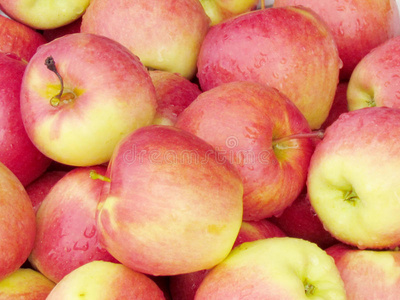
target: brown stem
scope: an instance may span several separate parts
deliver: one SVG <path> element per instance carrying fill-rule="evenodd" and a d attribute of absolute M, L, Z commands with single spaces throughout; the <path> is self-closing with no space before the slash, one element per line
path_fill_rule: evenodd
<path fill-rule="evenodd" d="M 313 131 L 309 133 L 299 133 L 286 136 L 273 141 L 272 144 L 274 146 L 282 142 L 293 139 L 306 138 L 317 138 L 322 139 L 324 136 L 324 130 L 320 129 L 322 130 Z"/>
<path fill-rule="evenodd" d="M 61 85 L 60 93 L 56 95 L 50 99 L 50 104 L 55 107 L 59 105 L 61 98 L 63 94 L 64 88 L 63 78 L 62 77 L 59 73 L 56 67 L 55 62 L 52 56 L 46 57 L 45 64 L 48 69 L 56 74 L 60 81 Z"/>

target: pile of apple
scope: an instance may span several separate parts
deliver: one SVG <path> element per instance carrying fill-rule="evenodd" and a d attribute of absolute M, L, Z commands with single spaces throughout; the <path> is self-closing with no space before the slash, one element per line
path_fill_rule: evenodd
<path fill-rule="evenodd" d="M 88 0 L 50 1 L 0 0 L 0 128 L 0 299 L 152 299 L 188 300 L 193 299 L 332 299 L 400 299 L 400 15 L 396 0 L 276 0 L 270 5 L 253 0 L 134 0 Z"/>

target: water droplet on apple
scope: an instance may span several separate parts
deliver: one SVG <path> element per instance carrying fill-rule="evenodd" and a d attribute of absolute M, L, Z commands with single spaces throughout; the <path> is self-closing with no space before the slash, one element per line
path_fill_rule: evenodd
<path fill-rule="evenodd" d="M 389 80 L 388 82 L 387 80 L 384 84 L 385 87 L 388 87 L 390 84 Z"/>
<path fill-rule="evenodd" d="M 339 69 L 342 69 L 344 64 L 343 65 L 343 61 L 339 58 L 338 65 Z"/>
<path fill-rule="evenodd" d="M 282 64 L 286 64 L 287 63 L 287 59 L 286 58 L 282 58 L 280 62 Z"/>
<path fill-rule="evenodd" d="M 94 225 L 87 227 L 84 232 L 84 236 L 87 238 L 91 238 L 94 237 L 97 231 L 96 226 Z"/>
<path fill-rule="evenodd" d="M 397 91 L 395 94 L 396 98 L 399 99 L 400 99 L 400 91 Z"/>
<path fill-rule="evenodd" d="M 73 247 L 74 250 L 81 251 L 87 251 L 89 248 L 89 244 L 88 242 L 82 243 L 84 244 L 79 245 L 79 241 L 75 243 Z"/>
<path fill-rule="evenodd" d="M 274 74 L 272 74 L 274 78 L 279 79 L 279 74 L 275 72 L 272 73 Z"/>

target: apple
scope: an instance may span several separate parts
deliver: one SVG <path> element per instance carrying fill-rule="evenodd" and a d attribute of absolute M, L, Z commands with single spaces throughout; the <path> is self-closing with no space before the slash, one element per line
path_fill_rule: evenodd
<path fill-rule="evenodd" d="M 234 249 L 227 258 L 212 269 L 203 280 L 198 289 L 195 296 L 195 300 L 230 299 L 267 299 L 271 300 L 326 299 L 338 300 L 347 299 L 343 283 L 333 258 L 315 244 L 305 240 L 287 237 L 275 237 L 244 243 Z"/>
<path fill-rule="evenodd" d="M 328 116 L 324 122 L 321 127 L 321 129 L 325 129 L 338 119 L 341 114 L 349 111 L 348 107 L 347 92 L 348 87 L 348 83 L 347 81 L 343 81 L 338 84 L 335 95 L 333 103 Z"/>
<path fill-rule="evenodd" d="M 354 69 L 361 59 L 374 48 L 389 39 L 400 34 L 400 20 L 399 11 L 395 0 L 366 1 L 364 0 L 339 0 L 335 1 L 327 0 L 275 0 L 273 7 L 279 7 L 301 5 L 309 8 L 316 12 L 326 23 L 330 29 L 337 45 L 339 51 L 339 55 L 343 63 L 343 67 L 340 72 L 340 79 L 343 81 L 348 81 Z"/>
<path fill-rule="evenodd" d="M 327 248 L 326 252 L 333 257 L 343 280 L 348 300 L 358 299 L 369 300 L 377 299 L 394 300 L 398 299 L 400 292 L 400 275 L 399 271 L 400 259 L 400 253 L 398 250 L 394 251 L 384 251 L 362 250 L 340 243 Z"/>
<path fill-rule="evenodd" d="M 210 269 L 190 273 L 182 274 L 174 276 L 170 276 L 169 285 L 171 294 L 173 300 L 193 300 L 198 287 L 207 274 L 209 273 Z M 284 232 L 268 220 L 261 220 L 259 221 L 243 221 L 240 230 L 233 246 L 233 248 L 245 242 L 274 237 L 282 237 L 286 236 Z"/>
<path fill-rule="evenodd" d="M 365 56 L 361 60 L 356 67 L 350 79 L 347 94 L 349 110 L 354 110 L 366 107 L 383 106 L 400 108 L 400 57 L 400 36 L 393 38 L 378 46 Z"/>
<path fill-rule="evenodd" d="M 151 124 L 156 112 L 156 98 L 155 89 L 147 70 L 135 55 L 118 43 L 106 37 L 84 33 L 75 33 L 57 39 L 42 46 L 31 59 L 26 68 L 21 87 L 21 113 L 23 122 L 28 135 L 38 149 L 48 157 L 62 164 L 77 166 L 87 166 L 103 164 L 109 160 L 117 142 L 132 131 L 140 127 Z"/>
<path fill-rule="evenodd" d="M 149 73 L 156 90 L 157 100 L 157 109 L 153 124 L 164 125 L 175 125 L 178 116 L 201 92 L 199 86 L 181 75 L 177 73 L 173 73 L 165 71 L 155 70 L 151 70 Z"/>
<path fill-rule="evenodd" d="M 26 133 L 21 116 L 20 103 L 19 99 L 22 79 L 26 68 L 26 63 L 0 52 L 0 68 L 2 71 L 0 77 L 0 161 L 5 165 L 14 173 L 24 186 L 26 186 L 41 175 L 51 163 L 51 159 L 42 154 L 34 145 Z"/>
<path fill-rule="evenodd" d="M 400 109 L 385 107 L 370 107 L 342 114 L 333 124 L 326 129 L 324 139 L 319 142 L 311 159 L 307 182 L 308 193 L 311 204 L 326 229 L 341 242 L 355 246 L 361 249 L 377 249 L 392 248 L 400 245 L 400 204 L 398 196 L 400 192 L 398 181 L 400 174 L 400 145 L 397 141 L 400 137 Z"/>
<path fill-rule="evenodd" d="M 51 189 L 63 176 L 68 173 L 65 171 L 46 171 L 38 178 L 28 185 L 26 186 L 26 190 L 32 203 L 33 208 L 36 213 L 41 204 Z"/>
<path fill-rule="evenodd" d="M 101 261 L 93 261 L 82 266 L 76 269 L 62 279 L 54 288 L 45 300 L 63 300 L 78 299 L 97 300 L 126 299 L 161 300 L 165 299 L 163 293 L 153 280 L 143 274 L 135 271 L 121 264 Z"/>
<path fill-rule="evenodd" d="M 211 21 L 211 26 L 222 22 L 225 20 L 250 11 L 256 9 L 258 4 L 259 0 L 210 0 L 200 0 L 200 2 Z"/>
<path fill-rule="evenodd" d="M 0 163 L 0 267 L 0 281 L 21 267 L 28 257 L 33 247 L 35 236 L 36 223 L 35 222 L 35 214 L 28 195 L 24 187 L 18 179 L 4 164 Z"/>
<path fill-rule="evenodd" d="M 42 35 L 31 28 L 14 20 L 13 20 L 2 15 L 0 15 L 0 52 L 11 54 L 11 53 L 25 62 L 28 62 L 33 55 L 36 51 L 38 47 L 46 43 L 46 39 Z"/>
<path fill-rule="evenodd" d="M 36 271 L 29 268 L 20 268 L 5 278 L 0 281 L 0 299 L 5 300 L 45 300 L 48 295 L 54 287 L 55 283 L 51 281 L 43 275 Z"/>
<path fill-rule="evenodd" d="M 95 178 L 105 174 L 107 168 L 100 166 L 93 166 L 84 168 L 77 168 L 69 172 L 60 179 L 47 194 L 36 213 L 36 239 L 29 258 L 31 265 L 52 281 L 58 282 L 66 275 L 80 266 L 91 261 L 98 260 L 117 262 L 100 244 L 98 238 L 98 230 L 95 217 L 98 200 L 104 182 Z"/>
<path fill-rule="evenodd" d="M 34 29 L 48 29 L 60 27 L 70 23 L 82 16 L 89 4 L 91 0 L 79 0 L 57 1 L 49 1 L 13 0 L 0 0 L 0 9 L 4 11 L 10 17 Z"/>
<path fill-rule="evenodd" d="M 295 105 L 286 97 L 276 89 L 259 83 L 242 81 L 237 81 L 220 85 L 199 95 L 179 116 L 175 126 L 196 135 L 209 143 L 220 152 L 221 157 L 232 163 L 237 168 L 243 182 L 244 189 L 243 202 L 243 219 L 248 221 L 264 219 L 280 213 L 295 200 L 305 186 L 309 162 L 314 148 L 313 142 L 309 138 L 287 139 L 292 135 L 307 135 L 311 132 L 308 122 Z"/>
<path fill-rule="evenodd" d="M 209 28 L 210 21 L 203 8 L 198 0 L 167 0 L 152 2 L 145 0 L 96 0 L 91 2 L 82 19 L 81 32 L 91 33 L 106 36 L 119 42 L 138 56 L 144 65 L 152 69 L 162 70 L 180 74 L 191 80 L 196 71 L 196 63 L 201 44 Z"/>
<path fill-rule="evenodd" d="M 98 207 L 97 222 L 101 243 L 118 261 L 134 270 L 154 276 L 166 276 L 192 272 L 213 267 L 228 255 L 238 234 L 242 222 L 243 202 L 243 185 L 238 173 L 232 164 L 219 158 L 215 149 L 203 140 L 190 133 L 172 126 L 160 125 L 150 125 L 136 130 L 121 141 L 116 148 L 108 166 L 107 175 L 110 181 L 105 183 Z"/>
<path fill-rule="evenodd" d="M 306 188 L 290 206 L 285 209 L 281 215 L 268 219 L 278 226 L 286 234 L 291 237 L 300 238 L 316 243 L 320 247 L 324 249 L 338 242 L 323 226 L 317 215 L 312 207 L 308 197 Z"/>
<path fill-rule="evenodd" d="M 287 96 L 299 109 L 309 122 L 311 129 L 318 129 L 328 116 L 335 94 L 341 63 L 333 36 L 321 18 L 309 9 L 298 7 L 284 7 L 280 8 L 269 8 L 250 12 L 211 27 L 202 44 L 197 63 L 198 69 L 197 76 L 202 90 L 206 91 L 223 83 L 235 81 L 254 81 L 274 87 Z"/>
<path fill-rule="evenodd" d="M 63 26 L 51 29 L 43 30 L 42 36 L 49 42 L 57 38 L 62 37 L 67 34 L 80 33 L 80 29 L 82 21 L 82 16 L 71 23 L 68 24 Z"/>

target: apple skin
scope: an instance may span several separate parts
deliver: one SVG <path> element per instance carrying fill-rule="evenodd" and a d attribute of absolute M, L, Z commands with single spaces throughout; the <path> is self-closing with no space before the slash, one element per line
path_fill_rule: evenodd
<path fill-rule="evenodd" d="M 210 270 L 210 269 L 190 273 L 177 275 L 175 276 L 170 276 L 169 285 L 171 294 L 173 300 L 193 300 L 198 287 Z M 267 220 L 261 220 L 259 221 L 243 221 L 239 232 L 234 244 L 233 248 L 245 242 L 274 237 L 286 237 L 285 233 L 274 224 Z"/>
<path fill-rule="evenodd" d="M 41 175 L 51 163 L 51 159 L 42 154 L 34 145 L 26 133 L 21 116 L 20 105 L 20 92 L 22 79 L 26 68 L 26 63 L 0 52 L 0 68 L 2 71 L 0 75 L 0 109 L 0 161 L 4 164 L 14 173 L 24 186 L 26 186 Z"/>
<path fill-rule="evenodd" d="M 346 299 L 344 285 L 333 259 L 323 250 L 313 243 L 300 239 L 285 237 L 275 237 L 244 243 L 235 248 L 225 260 L 213 268 L 206 276 L 196 292 L 195 300 L 232 299 L 248 299 L 293 300 L 314 298 L 335 300 Z"/>
<path fill-rule="evenodd" d="M 86 9 L 90 3 L 90 0 L 79 0 L 57 1 L 56 2 L 47 0 L 43 1 L 19 0 L 0 0 L 0 9 L 13 19 L 18 21 L 34 29 L 50 29 L 60 27 L 70 23 L 82 16 Z"/>
<path fill-rule="evenodd" d="M 339 83 L 337 87 L 334 100 L 328 116 L 327 118 L 324 122 L 320 128 L 324 130 L 340 117 L 340 115 L 349 111 L 348 106 L 347 93 L 348 85 L 348 81 L 339 82 Z"/>
<path fill-rule="evenodd" d="M 47 40 L 45 41 L 49 42 L 57 38 L 62 37 L 67 34 L 80 33 L 80 29 L 82 21 L 82 16 L 71 23 L 68 24 L 63 26 L 52 29 L 43 30 L 42 36 Z"/>
<path fill-rule="evenodd" d="M 310 139 L 294 139 L 273 145 L 273 141 L 296 133 L 310 133 L 310 128 L 307 121 L 294 104 L 281 93 L 274 88 L 254 82 L 237 81 L 220 85 L 199 95 L 180 115 L 175 126 L 196 135 L 209 143 L 220 152 L 222 157 L 236 166 L 242 179 L 244 188 L 243 205 L 243 219 L 248 221 L 264 219 L 280 213 L 295 200 L 305 186 L 309 162 L 315 146 Z"/>
<path fill-rule="evenodd" d="M 82 18 L 81 32 L 86 32 L 106 36 L 117 41 L 129 49 L 138 56 L 144 65 L 152 69 L 162 70 L 180 74 L 191 80 L 195 75 L 197 59 L 201 44 L 209 28 L 210 21 L 203 8 L 198 0 L 167 0 L 159 1 L 155 4 L 146 0 L 93 0 Z"/>
<path fill-rule="evenodd" d="M 386 107 L 371 107 L 357 110 L 342 114 L 337 121 L 327 128 L 323 140 L 319 142 L 311 159 L 307 182 L 308 193 L 310 202 L 324 226 L 335 238 L 344 243 L 356 246 L 361 249 L 367 248 L 376 249 L 392 248 L 400 245 L 400 203 L 397 198 L 400 193 L 398 182 L 400 166 L 399 154 L 400 146 L 397 141 L 400 137 L 400 110 Z"/>
<path fill-rule="evenodd" d="M 103 181 L 90 178 L 90 172 L 93 170 L 104 176 L 107 168 L 98 166 L 84 168 L 77 168 L 67 173 L 54 185 L 41 204 L 36 215 L 36 240 L 29 258 L 31 265 L 52 281 L 58 282 L 66 275 L 80 266 L 91 261 L 98 260 L 117 262 L 99 243 L 98 230 L 95 219 L 98 200 L 103 185 Z"/>
<path fill-rule="evenodd" d="M 151 124 L 156 111 L 156 98 L 155 89 L 147 70 L 135 55 L 118 43 L 108 38 L 91 34 L 81 33 L 75 33 L 57 39 L 42 46 L 31 59 L 26 68 L 21 87 L 21 113 L 24 125 L 29 137 L 38 149 L 47 156 L 54 160 L 63 164 L 77 166 L 86 166 L 103 164 L 109 160 L 116 144 L 122 138 L 139 127 Z M 60 92 L 60 81 L 54 72 L 48 70 L 44 62 L 49 56 L 53 57 L 58 71 L 63 78 L 64 84 L 64 96 L 69 93 L 73 94 L 74 100 L 62 102 L 56 107 L 50 104 L 50 100 Z"/>
<path fill-rule="evenodd" d="M 192 272 L 213 267 L 229 254 L 241 226 L 243 207 L 243 185 L 235 167 L 227 161 L 221 160 L 213 147 L 201 139 L 190 133 L 171 126 L 161 125 L 152 125 L 136 130 L 119 143 L 108 166 L 107 175 L 112 182 L 104 185 L 98 208 L 97 223 L 103 245 L 118 261 L 134 270 L 151 275 L 166 276 Z"/>
<path fill-rule="evenodd" d="M 42 35 L 31 28 L 14 20 L 13 20 L 2 15 L 0 15 L 0 52 L 7 53 L 13 53 L 24 62 L 28 62 L 33 55 L 36 51 L 38 47 L 46 43 L 46 39 Z"/>
<path fill-rule="evenodd" d="M 286 234 L 291 237 L 300 238 L 316 243 L 320 247 L 324 249 L 338 242 L 323 226 L 317 215 L 312 207 L 308 198 L 306 188 L 293 203 L 283 211 L 281 215 L 268 219 L 275 224 Z"/>
<path fill-rule="evenodd" d="M 156 90 L 157 100 L 157 110 L 156 115 L 153 121 L 153 124 L 164 125 L 175 125 L 178 116 L 201 92 L 199 86 L 179 74 L 165 71 L 154 70 L 150 70 L 149 73 Z"/>
<path fill-rule="evenodd" d="M 318 129 L 327 117 L 334 98 L 341 64 L 336 45 L 332 36 L 325 23 L 315 13 L 308 9 L 299 7 L 284 7 L 258 10 L 247 13 L 211 27 L 203 42 L 197 63 L 198 69 L 197 76 L 202 90 L 206 91 L 223 83 L 235 81 L 253 81 L 269 85 L 276 88 L 294 102 L 307 119 L 312 129 Z"/>
<path fill-rule="evenodd" d="M 347 94 L 349 110 L 356 110 L 364 107 L 383 106 L 400 108 L 400 57 L 400 36 L 391 39 L 380 45 L 375 48 L 363 58 L 356 67 L 350 79 Z"/>
<path fill-rule="evenodd" d="M 26 185 L 26 190 L 32 203 L 33 208 L 36 213 L 41 204 L 51 189 L 63 176 L 68 173 L 65 171 L 46 171 L 38 178 L 27 186 Z"/>
<path fill-rule="evenodd" d="M 161 300 L 165 299 L 163 293 L 153 280 L 143 274 L 130 269 L 122 264 L 100 261 L 94 261 L 84 265 L 73 271 L 62 279 L 54 288 L 49 295 L 46 300 L 64 300 L 77 299 L 82 297 L 88 300 L 131 299 L 156 300 Z"/>
<path fill-rule="evenodd" d="M 398 8 L 395 0 L 368 1 L 362 0 L 354 0 L 350 1 L 344 0 L 333 1 L 329 0 L 275 0 L 273 7 L 279 7 L 301 5 L 309 8 L 316 12 L 326 23 L 330 29 L 337 45 L 339 51 L 339 55 L 343 63 L 343 66 L 340 72 L 340 81 L 348 81 L 354 69 L 361 59 L 374 48 L 389 39 L 400 34 L 400 20 Z"/>
<path fill-rule="evenodd" d="M 1 239 L 0 248 L 0 281 L 21 267 L 28 257 L 33 247 L 35 236 L 36 225 L 35 220 L 35 214 L 28 195 L 24 187 L 18 179 L 4 164 L 0 163 L 0 235 Z"/>
<path fill-rule="evenodd" d="M 378 299 L 393 300 L 398 299 L 400 292 L 400 275 L 399 271 L 400 263 L 400 251 L 384 251 L 362 250 L 340 243 L 327 248 L 326 252 L 333 257 L 343 280 L 348 300 L 353 300 L 357 299 L 368 300 Z"/>
<path fill-rule="evenodd" d="M 0 299 L 5 300 L 45 300 L 46 298 L 54 287 L 55 283 L 51 281 L 43 275 L 36 271 L 29 268 L 20 268 L 11 274 L 7 277 L 0 281 Z"/>

